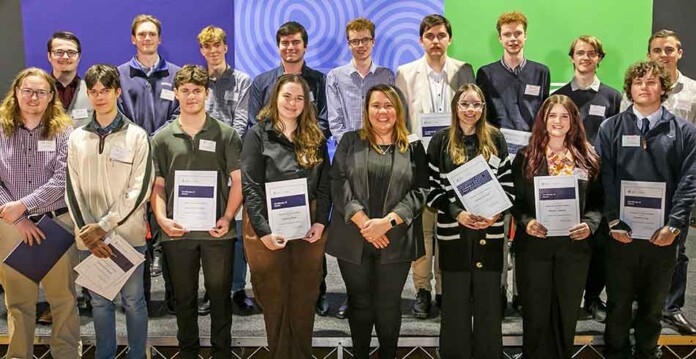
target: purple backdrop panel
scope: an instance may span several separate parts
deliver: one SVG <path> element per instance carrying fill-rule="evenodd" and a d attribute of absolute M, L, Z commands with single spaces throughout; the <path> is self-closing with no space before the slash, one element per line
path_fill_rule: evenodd
<path fill-rule="evenodd" d="M 131 22 L 136 15 L 146 13 L 157 17 L 162 23 L 162 44 L 159 52 L 167 60 L 178 65 L 193 63 L 204 64 L 196 38 L 202 28 L 211 24 L 223 28 L 228 34 L 228 62 L 234 63 L 233 54 L 234 45 L 232 33 L 234 26 L 233 0 L 209 0 L 201 1 L 179 0 L 140 0 L 134 1 L 112 0 L 64 0 L 56 1 L 34 0 L 22 0 L 22 11 L 27 65 L 50 69 L 47 59 L 46 43 L 51 34 L 56 31 L 63 30 L 74 32 L 82 43 L 82 57 L 78 71 L 81 76 L 90 65 L 97 63 L 107 63 L 118 65 L 127 61 L 135 54 L 135 49 L 131 41 Z"/>

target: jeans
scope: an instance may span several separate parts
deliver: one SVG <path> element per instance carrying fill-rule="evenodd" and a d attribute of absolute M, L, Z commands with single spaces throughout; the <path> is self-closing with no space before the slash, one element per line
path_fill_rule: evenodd
<path fill-rule="evenodd" d="M 247 261 L 244 252 L 242 236 L 242 221 L 238 220 L 236 223 L 236 235 L 235 252 L 233 264 L 232 287 L 232 292 L 237 292 L 246 288 Z"/>

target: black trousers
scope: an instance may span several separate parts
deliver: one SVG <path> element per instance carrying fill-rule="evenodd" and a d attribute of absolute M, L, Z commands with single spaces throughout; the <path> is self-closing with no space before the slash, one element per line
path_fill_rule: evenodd
<path fill-rule="evenodd" d="M 199 271 L 202 263 L 204 279 L 204 285 L 210 299 L 211 313 L 211 324 L 210 337 L 212 348 L 212 358 L 232 358 L 231 349 L 232 304 L 231 299 L 231 281 L 234 253 L 234 240 L 185 240 L 162 241 L 162 247 L 167 259 L 166 264 L 169 268 L 174 292 L 177 323 L 178 329 L 177 333 L 180 349 L 180 358 L 185 359 L 197 358 L 200 347 L 197 307 L 198 303 Z"/>
<path fill-rule="evenodd" d="M 632 358 L 629 337 L 629 331 L 632 325 L 631 317 L 633 300 L 637 298 L 638 308 L 634 322 L 635 358 L 659 358 L 660 352 L 657 343 L 661 330 L 662 311 L 668 291 L 677 256 L 677 243 L 664 247 L 655 246 L 646 240 L 634 239 L 631 243 L 625 244 L 612 240 L 607 244 L 607 316 L 605 332 L 605 358 Z"/>
<path fill-rule="evenodd" d="M 380 251 L 366 241 L 363 248 L 362 263 L 358 265 L 339 259 L 338 263 L 347 291 L 350 314 L 348 318 L 353 344 L 353 354 L 355 359 L 365 359 L 369 358 L 371 336 L 373 327 L 375 328 L 379 342 L 379 358 L 395 358 L 401 324 L 401 294 L 407 278 L 410 267 L 410 262 L 387 264 L 381 264 Z"/>
<path fill-rule="evenodd" d="M 591 235 L 588 239 L 591 249 L 591 258 L 585 288 L 585 292 L 584 297 L 585 303 L 589 303 L 599 301 L 601 292 L 604 290 L 606 283 L 606 245 L 610 238 L 608 225 L 606 219 L 603 218 L 597 231 Z"/>
<path fill-rule="evenodd" d="M 576 324 L 590 260 L 591 250 L 588 240 L 575 241 L 567 237 L 537 238 L 524 235 L 516 239 L 516 266 L 520 298 L 523 309 L 523 352 L 525 358 L 571 358 L 573 354 L 573 347 Z"/>
<path fill-rule="evenodd" d="M 502 358 L 502 309 L 498 300 L 493 300 L 500 295 L 500 271 L 448 271 L 442 270 L 442 303 L 444 315 L 441 316 L 441 325 L 439 354 L 442 359 Z"/>
<path fill-rule="evenodd" d="M 679 238 L 677 260 L 671 282 L 671 284 L 664 307 L 663 314 L 676 314 L 680 313 L 682 308 L 685 304 L 685 296 L 687 283 L 687 279 L 689 259 L 686 253 L 686 239 L 688 234 L 689 226 L 685 226 Z"/>

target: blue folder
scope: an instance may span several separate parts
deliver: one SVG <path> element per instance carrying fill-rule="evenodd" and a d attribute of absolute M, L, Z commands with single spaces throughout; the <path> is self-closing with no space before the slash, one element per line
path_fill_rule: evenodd
<path fill-rule="evenodd" d="M 40 245 L 36 245 L 30 246 L 21 241 L 13 251 L 5 258 L 4 263 L 38 284 L 56 263 L 75 242 L 75 238 L 73 234 L 65 229 L 47 216 L 43 216 L 36 225 L 45 234 L 46 239 L 42 241 Z"/>

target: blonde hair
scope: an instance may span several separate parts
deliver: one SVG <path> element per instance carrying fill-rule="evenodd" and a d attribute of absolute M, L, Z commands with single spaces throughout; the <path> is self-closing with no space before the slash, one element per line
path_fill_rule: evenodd
<path fill-rule="evenodd" d="M 15 78 L 0 107 L 0 126 L 5 136 L 9 137 L 13 135 L 19 127 L 23 125 L 19 105 L 19 101 L 17 97 L 17 93 L 24 79 L 30 76 L 40 77 L 48 83 L 50 88 L 50 100 L 42 116 L 41 124 L 45 125 L 41 134 L 43 138 L 51 139 L 63 130 L 73 125 L 73 120 L 64 112 L 62 103 L 56 98 L 56 84 L 54 79 L 42 69 L 32 67 L 21 71 Z"/>
<path fill-rule="evenodd" d="M 212 44 L 220 42 L 226 45 L 226 32 L 221 28 L 210 25 L 201 30 L 197 37 L 198 42 L 201 47 L 206 44 Z"/>
<path fill-rule="evenodd" d="M 378 84 L 369 89 L 365 97 L 363 112 L 363 126 L 359 133 L 361 140 L 368 140 L 372 148 L 377 152 L 381 152 L 371 123 L 369 119 L 369 106 L 371 97 L 373 93 L 378 91 L 383 93 L 389 100 L 394 107 L 396 114 L 395 130 L 393 133 L 393 139 L 400 152 L 404 152 L 408 149 L 409 143 L 408 137 L 409 133 L 406 127 L 405 120 L 405 113 L 403 104 L 399 95 L 393 87 L 385 84 Z"/>
<path fill-rule="evenodd" d="M 452 121 L 449 130 L 449 139 L 448 152 L 454 164 L 459 165 L 468 161 L 466 149 L 463 143 L 462 138 L 464 134 L 459 124 L 458 111 L 458 106 L 459 98 L 464 94 L 471 91 L 475 92 L 479 97 L 483 103 L 483 107 L 481 115 L 475 126 L 475 133 L 478 140 L 478 153 L 482 155 L 487 160 L 493 155 L 498 155 L 498 151 L 496 147 L 491 134 L 497 130 L 486 122 L 486 106 L 484 94 L 480 88 L 474 84 L 467 84 L 460 87 L 455 94 L 451 102 L 452 114 Z"/>

